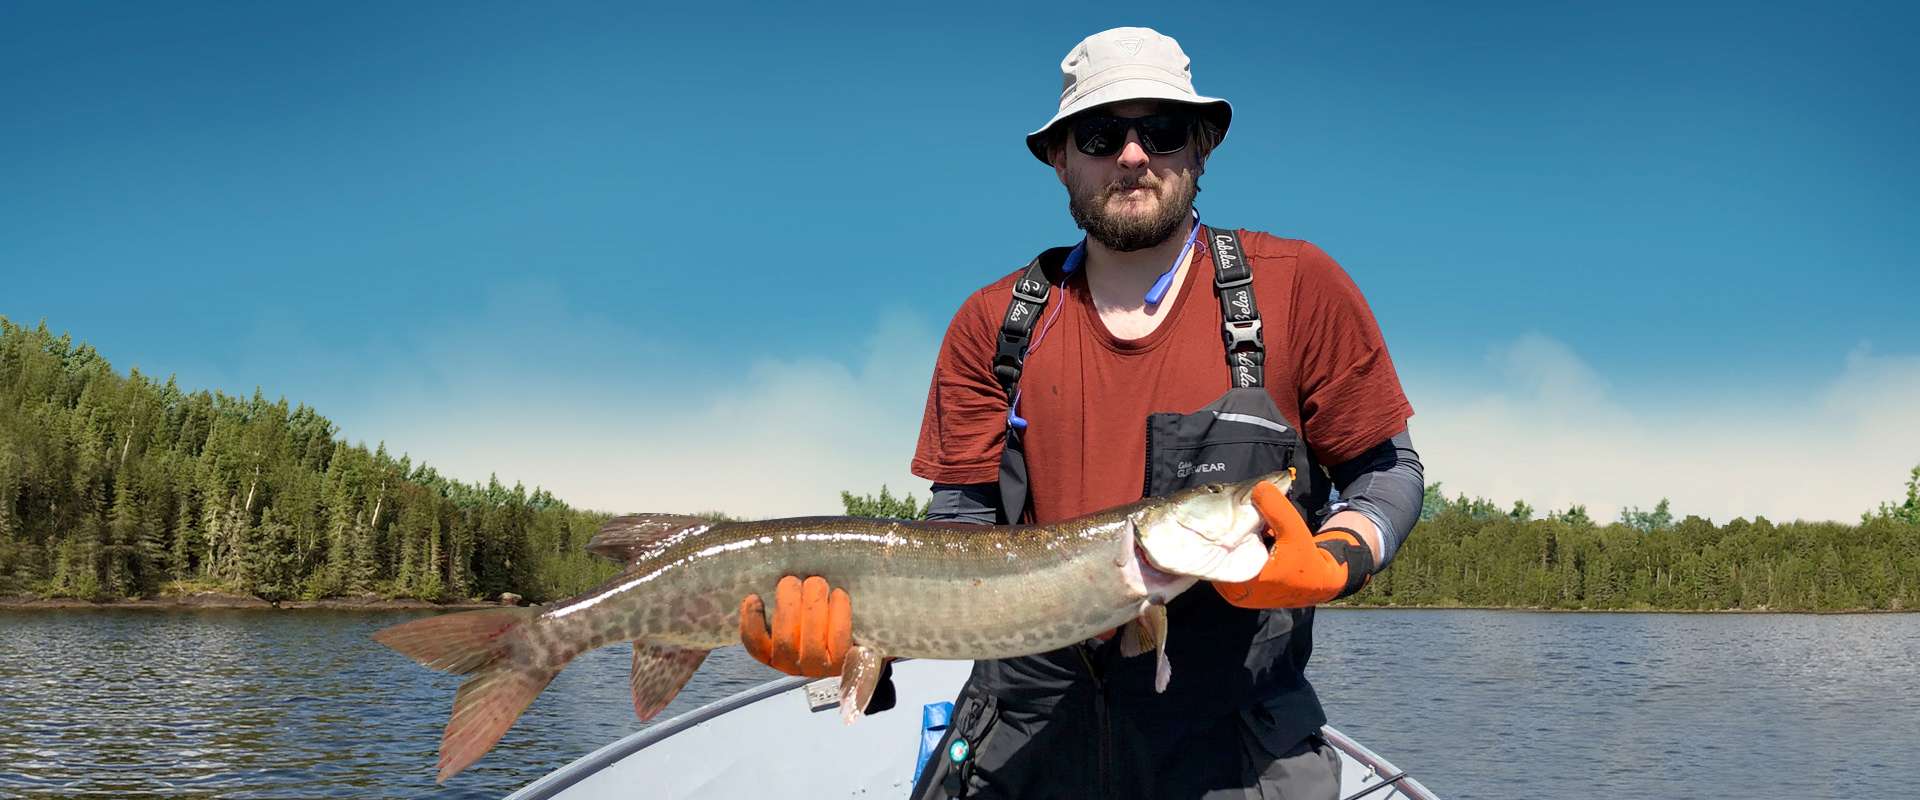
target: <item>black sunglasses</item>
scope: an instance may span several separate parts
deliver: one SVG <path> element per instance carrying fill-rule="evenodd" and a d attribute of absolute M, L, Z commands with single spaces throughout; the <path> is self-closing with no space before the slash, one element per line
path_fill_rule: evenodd
<path fill-rule="evenodd" d="M 1126 142 L 1126 134 L 1129 129 L 1137 131 L 1142 148 L 1149 154 L 1164 155 L 1180 152 L 1187 144 L 1193 124 L 1192 115 L 1177 113 L 1160 113 L 1141 117 L 1119 117 L 1102 114 L 1082 115 L 1071 121 L 1071 129 L 1078 150 L 1088 156 L 1101 157 L 1113 156 L 1122 150 Z"/>

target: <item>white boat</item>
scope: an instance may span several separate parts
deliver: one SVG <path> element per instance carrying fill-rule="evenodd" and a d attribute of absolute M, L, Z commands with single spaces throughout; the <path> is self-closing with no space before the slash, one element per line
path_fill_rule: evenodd
<path fill-rule="evenodd" d="M 629 800 L 633 798 L 741 798 L 775 796 L 799 798 L 907 798 L 922 748 L 923 706 L 952 701 L 972 667 L 967 661 L 905 660 L 894 663 L 897 707 L 846 726 L 837 709 L 838 679 L 782 678 L 708 704 L 622 738 L 551 773 L 513 793 L 507 800 Z M 1342 756 L 1341 797 L 1345 800 L 1437 800 L 1424 786 L 1375 753 L 1329 726 L 1321 732 Z"/>

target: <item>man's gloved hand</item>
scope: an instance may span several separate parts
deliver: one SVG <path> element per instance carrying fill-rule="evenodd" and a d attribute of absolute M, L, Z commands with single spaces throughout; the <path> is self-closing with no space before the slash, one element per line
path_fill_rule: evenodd
<path fill-rule="evenodd" d="M 741 638 L 747 652 L 755 659 L 782 672 L 814 678 L 840 675 L 846 655 L 852 644 L 850 598 L 843 589 L 830 589 L 825 578 L 785 576 L 776 585 L 776 607 L 771 628 L 766 621 L 764 603 L 758 594 L 749 595 L 741 601 L 740 612 Z"/>
<path fill-rule="evenodd" d="M 1274 539 L 1267 562 L 1257 577 L 1245 582 L 1214 582 L 1215 589 L 1232 605 L 1247 608 L 1294 608 L 1312 606 L 1352 594 L 1365 585 L 1374 565 L 1373 552 L 1356 531 L 1332 526 L 1314 535 L 1292 502 L 1278 488 L 1263 482 L 1253 488 L 1252 502 L 1268 524 Z"/>

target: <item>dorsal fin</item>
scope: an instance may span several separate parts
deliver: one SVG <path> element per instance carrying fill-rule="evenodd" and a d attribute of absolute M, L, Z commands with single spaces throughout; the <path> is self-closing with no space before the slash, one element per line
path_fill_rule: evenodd
<path fill-rule="evenodd" d="M 623 563 L 631 563 L 648 549 L 674 536 L 696 534 L 716 524 L 712 520 L 696 516 L 658 513 L 625 515 L 608 520 L 585 546 L 588 552 Z"/>

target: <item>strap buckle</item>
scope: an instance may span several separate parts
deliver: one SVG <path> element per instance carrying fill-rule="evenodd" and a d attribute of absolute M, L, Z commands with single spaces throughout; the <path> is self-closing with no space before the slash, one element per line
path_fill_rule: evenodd
<path fill-rule="evenodd" d="M 1012 292 L 1013 296 L 1019 300 L 1038 305 L 1044 305 L 1047 301 L 1052 287 L 1044 282 L 1035 280 L 1030 277 L 1024 276 L 1014 282 Z"/>
<path fill-rule="evenodd" d="M 1216 272 L 1215 285 L 1216 291 L 1222 291 L 1250 284 L 1254 280 L 1250 270 L 1246 270 L 1241 275 L 1241 277 L 1222 281 L 1220 277 L 1226 273 L 1220 272 Z"/>
<path fill-rule="evenodd" d="M 997 357 L 991 369 L 996 379 L 1011 400 L 1022 372 L 1021 363 L 1016 359 L 1005 359 Z"/>
<path fill-rule="evenodd" d="M 1246 349 L 1259 350 L 1263 349 L 1262 323 L 1259 318 L 1238 322 L 1228 321 L 1222 327 L 1227 351 L 1230 353 L 1240 351 L 1245 344 Z"/>

